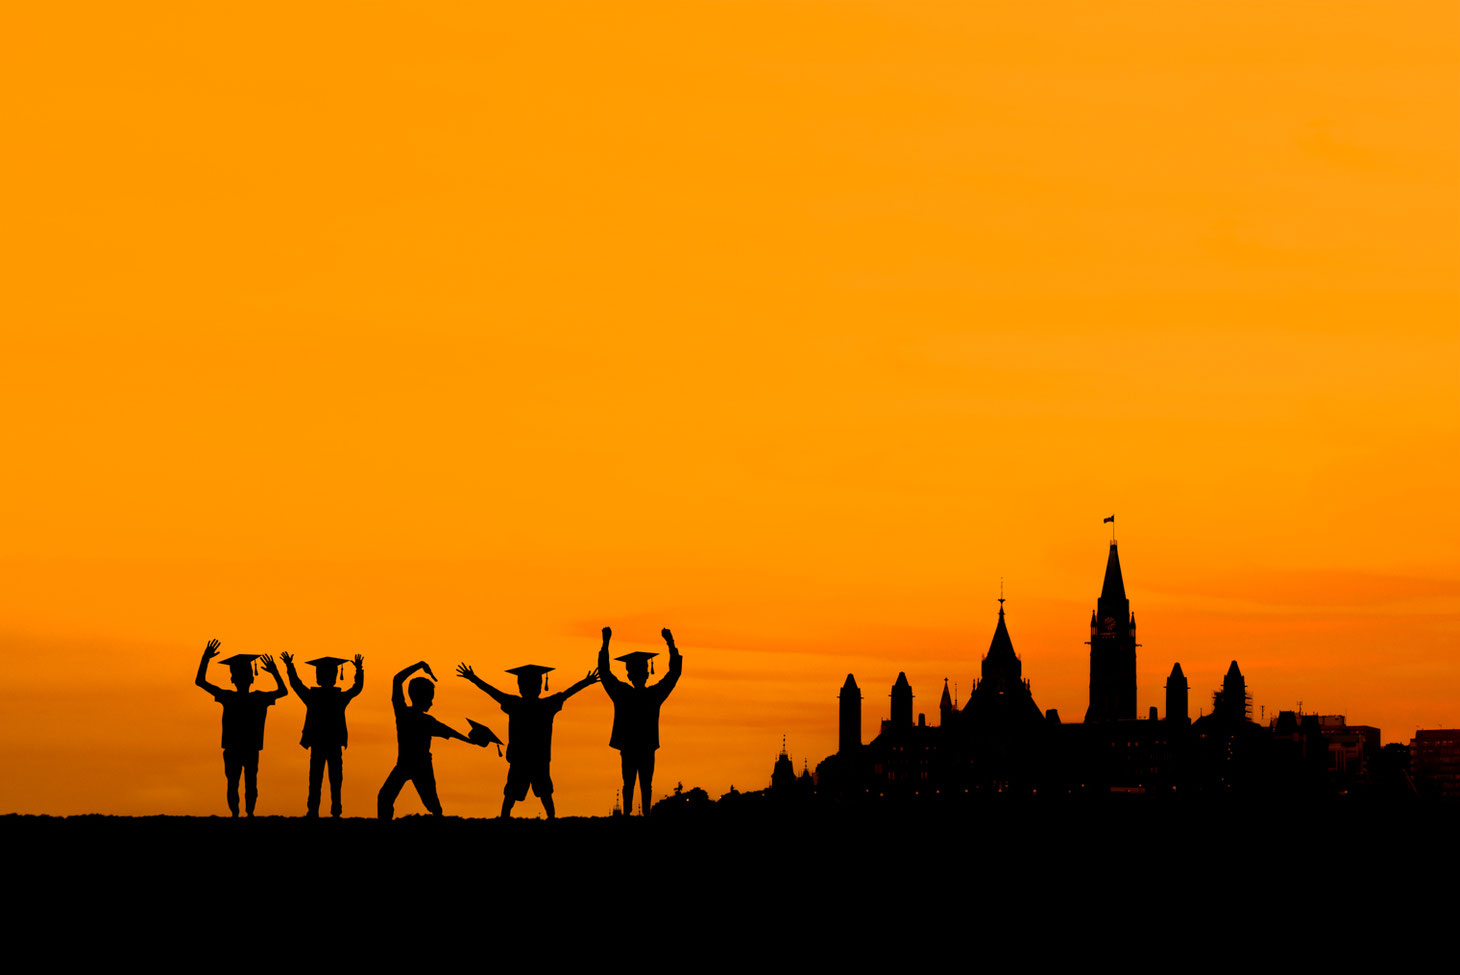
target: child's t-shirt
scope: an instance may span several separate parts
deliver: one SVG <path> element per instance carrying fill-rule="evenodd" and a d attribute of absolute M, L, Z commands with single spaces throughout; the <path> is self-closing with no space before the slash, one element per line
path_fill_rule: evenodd
<path fill-rule="evenodd" d="M 449 729 L 427 713 L 409 706 L 402 700 L 393 700 L 393 706 L 396 722 L 398 750 L 398 763 L 403 765 L 422 764 L 430 762 L 430 741 L 432 737 L 449 737 Z"/>
<path fill-rule="evenodd" d="M 567 694 L 563 692 L 546 697 L 530 698 L 507 696 L 500 703 L 501 709 L 509 715 L 508 744 L 505 757 L 509 763 L 538 764 L 547 765 L 550 761 L 552 726 L 553 719 L 565 702 Z"/>
<path fill-rule="evenodd" d="M 265 720 L 268 707 L 275 702 L 277 695 L 258 691 L 241 692 L 236 690 L 219 689 L 211 693 L 223 707 L 221 746 L 225 749 L 259 750 L 263 747 Z"/>

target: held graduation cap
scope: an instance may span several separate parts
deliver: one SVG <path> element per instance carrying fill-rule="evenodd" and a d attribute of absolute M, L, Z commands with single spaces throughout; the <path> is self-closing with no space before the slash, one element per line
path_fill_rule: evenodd
<path fill-rule="evenodd" d="M 238 675 L 252 667 L 253 675 L 257 675 L 257 660 L 260 654 L 236 654 L 218 662 L 224 665 L 228 666 L 233 674 Z"/>
<path fill-rule="evenodd" d="M 659 654 L 655 652 L 636 651 L 616 657 L 615 659 L 622 662 L 631 667 L 637 663 L 647 663 L 650 675 L 654 673 L 652 659 Z"/>
<path fill-rule="evenodd" d="M 530 664 L 514 668 L 504 671 L 520 678 L 538 676 L 542 678 L 544 691 L 548 690 L 548 679 L 546 675 L 556 668 Z"/>
<path fill-rule="evenodd" d="M 499 758 L 502 754 L 501 741 L 490 728 L 469 718 L 466 718 L 471 730 L 468 735 L 468 741 L 483 747 L 493 743 L 498 745 Z"/>

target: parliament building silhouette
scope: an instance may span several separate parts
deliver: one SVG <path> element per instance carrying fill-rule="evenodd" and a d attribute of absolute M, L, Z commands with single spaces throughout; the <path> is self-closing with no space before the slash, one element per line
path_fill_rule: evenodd
<path fill-rule="evenodd" d="M 1403 745 L 1380 749 L 1378 728 L 1346 725 L 1343 717 L 1282 712 L 1266 727 L 1252 721 L 1250 696 L 1237 661 L 1232 661 L 1208 711 L 1192 721 L 1188 683 L 1178 662 L 1166 680 L 1164 717 L 1152 706 L 1144 719 L 1137 714 L 1136 673 L 1137 625 L 1126 594 L 1117 544 L 1111 540 L 1101 589 L 1090 619 L 1089 702 L 1082 723 L 1064 723 L 1056 710 L 1040 711 L 1009 632 L 1002 597 L 993 636 L 966 702 L 960 708 L 944 681 L 936 726 L 913 714 L 913 690 L 904 672 L 891 687 L 891 713 L 869 743 L 862 740 L 862 694 L 853 674 L 848 674 L 839 694 L 839 749 L 816 767 L 815 795 L 838 799 L 953 796 L 998 792 L 1035 795 L 1268 793 L 1325 794 L 1361 792 L 1383 783 L 1403 792 L 1408 776 Z"/>

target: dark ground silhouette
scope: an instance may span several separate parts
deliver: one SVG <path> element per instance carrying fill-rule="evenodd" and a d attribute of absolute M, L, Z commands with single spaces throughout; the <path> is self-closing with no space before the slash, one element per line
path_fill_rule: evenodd
<path fill-rule="evenodd" d="M 210 953 L 262 949 L 276 933 L 292 930 L 269 915 L 286 908 L 323 917 L 291 934 L 339 954 L 380 958 L 393 951 L 449 957 L 462 934 L 501 963 L 521 958 L 590 965 L 629 938 L 649 945 L 658 965 L 736 967 L 762 960 L 921 970 L 972 956 L 1031 967 L 1126 960 L 1160 971 L 1314 963 L 1341 956 L 1352 970 L 1372 951 L 1393 959 L 1412 958 L 1426 940 L 1449 937 L 1457 856 L 1456 810 L 1435 805 L 1338 803 L 1263 805 L 1100 802 L 1043 804 L 1014 801 L 946 815 L 919 810 L 911 817 L 884 807 L 836 815 L 528 820 L 433 818 L 310 820 L 292 817 L 230 818 L 0 817 L 0 838 L 13 853 L 7 875 L 40 925 L 65 925 L 112 958 L 135 938 L 155 951 L 200 941 Z M 299 900 L 300 866 L 307 864 L 309 902 Z M 595 922 L 604 925 L 599 936 L 578 937 Z"/>

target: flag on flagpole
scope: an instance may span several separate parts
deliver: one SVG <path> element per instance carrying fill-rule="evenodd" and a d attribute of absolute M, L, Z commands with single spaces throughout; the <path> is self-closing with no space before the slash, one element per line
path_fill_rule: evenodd
<path fill-rule="evenodd" d="M 1114 523 L 1115 517 L 1112 513 L 1112 515 L 1103 519 L 1103 523 Z"/>

